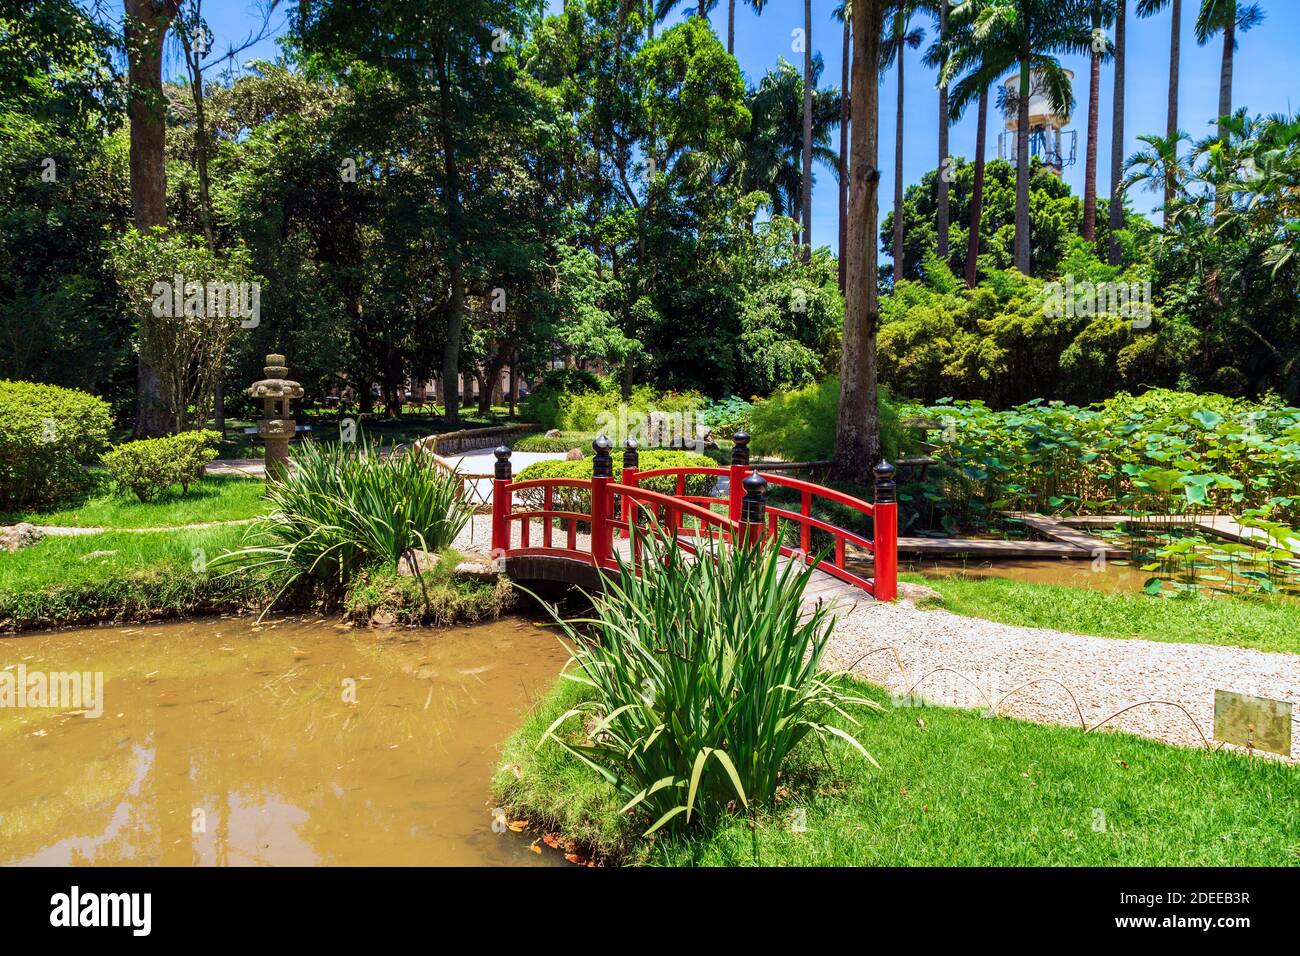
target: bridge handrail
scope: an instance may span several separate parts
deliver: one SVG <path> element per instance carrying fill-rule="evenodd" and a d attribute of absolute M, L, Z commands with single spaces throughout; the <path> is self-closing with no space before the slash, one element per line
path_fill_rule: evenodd
<path fill-rule="evenodd" d="M 872 593 L 879 600 L 893 600 L 897 592 L 897 507 L 892 465 L 882 461 L 875 469 L 875 503 L 806 480 L 763 474 L 748 462 L 748 434 L 737 432 L 731 467 L 683 466 L 638 471 L 638 445 L 630 438 L 626 444 L 621 481 L 613 482 L 612 444 L 603 434 L 595 440 L 592 479 L 546 478 L 512 482 L 509 447 L 497 447 L 493 500 L 492 550 L 503 555 L 537 552 L 529 547 L 529 525 L 535 518 L 543 522 L 543 549 L 550 554 L 588 558 L 600 569 L 616 566 L 612 539 L 617 530 L 629 537 L 638 506 L 648 506 L 655 514 L 662 509 L 669 529 L 687 536 L 716 537 L 745 542 L 770 536 L 779 539 L 782 519 L 800 527 L 800 548 L 778 545 L 783 555 L 807 558 L 811 553 L 811 533 L 815 529 L 834 537 L 834 558 L 819 565 L 826 573 Z M 812 515 L 814 497 L 830 501 L 872 517 L 872 539 Z M 685 480 L 689 474 L 731 478 L 728 498 L 686 494 Z M 590 492 L 590 515 L 553 509 L 554 488 L 574 488 Z M 871 551 L 874 563 L 871 580 L 848 570 L 845 563 L 846 543 Z M 799 512 L 765 504 L 768 484 L 789 488 L 800 495 Z M 514 511 L 514 492 L 532 488 L 545 489 L 543 508 Z M 640 480 L 676 475 L 675 496 L 640 486 Z M 568 548 L 551 548 L 555 521 L 568 522 Z M 579 522 L 590 524 L 590 553 L 577 548 L 576 532 Z M 512 548 L 511 523 L 520 522 L 520 547 Z M 694 517 L 700 527 L 683 527 L 683 518 Z M 639 538 L 633 541 L 633 561 L 639 561 Z M 726 515 L 711 509 L 726 504 Z M 614 511 L 615 499 L 621 502 L 620 512 Z"/>
<path fill-rule="evenodd" d="M 679 466 L 654 469 L 643 471 L 637 470 L 636 475 L 638 479 L 672 475 L 711 475 L 719 477 L 727 477 L 730 473 L 729 468 L 698 466 Z"/>

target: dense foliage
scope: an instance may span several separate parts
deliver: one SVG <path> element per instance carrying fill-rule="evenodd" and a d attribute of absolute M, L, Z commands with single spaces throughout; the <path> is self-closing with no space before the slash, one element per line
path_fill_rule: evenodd
<path fill-rule="evenodd" d="M 1221 396 L 1154 390 L 1135 396 L 1125 393 L 1087 408 L 1037 400 L 1003 411 L 994 411 L 981 402 L 947 401 L 923 411 L 940 424 L 938 457 L 953 468 L 953 479 L 936 478 L 912 496 L 911 505 L 920 511 L 935 509 L 964 524 L 986 521 L 1001 509 L 1061 514 L 1173 513 L 1193 510 L 1251 512 L 1246 518 L 1262 528 L 1271 520 L 1300 521 L 1300 409 L 1276 402 L 1256 403 Z"/>
<path fill-rule="evenodd" d="M 814 461 L 830 459 L 833 448 L 838 411 L 839 379 L 831 375 L 818 383 L 776 395 L 755 404 L 749 414 L 752 453 L 761 456 L 775 456 L 798 461 Z M 882 455 L 891 459 L 897 456 L 903 437 L 894 400 L 883 388 L 878 395 Z"/>
<path fill-rule="evenodd" d="M 74 494 L 86 485 L 85 465 L 94 461 L 107 444 L 111 422 L 108 405 L 99 398 L 75 390 L 46 385 L 0 380 L 0 512 L 16 511 L 38 505 L 53 504 Z"/>
<path fill-rule="evenodd" d="M 641 573 L 623 563 L 617 579 L 596 599 L 593 624 L 600 639 L 593 641 L 576 625 L 563 622 L 574 665 L 567 676 L 593 690 L 592 698 L 560 715 L 541 737 L 555 742 L 596 770 L 628 798 L 623 813 L 634 809 L 647 820 L 646 833 L 704 816 L 715 817 L 730 806 L 762 804 L 773 799 L 788 756 L 805 737 L 845 739 L 870 760 L 858 741 L 830 720 L 848 718 L 843 707 L 867 702 L 842 690 L 820 666 L 830 633 L 831 614 L 821 606 L 805 615 L 803 600 L 813 569 L 782 560 L 777 548 L 725 548 L 705 560 L 695 560 L 657 531 L 646 536 Z M 576 717 L 588 721 L 578 741 L 557 732 Z"/>

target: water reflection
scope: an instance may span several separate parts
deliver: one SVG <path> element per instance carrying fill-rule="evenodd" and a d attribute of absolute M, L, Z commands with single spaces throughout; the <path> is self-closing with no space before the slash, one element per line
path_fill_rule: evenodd
<path fill-rule="evenodd" d="M 55 709 L 0 709 L 0 863 L 219 865 L 277 864 L 531 864 L 557 862 L 556 854 L 530 852 L 531 838 L 493 832 L 488 782 L 499 760 L 498 745 L 516 727 L 528 705 L 547 689 L 566 658 L 553 635 L 517 619 L 440 632 L 416 630 L 351 631 L 328 619 L 286 620 L 258 628 L 245 619 L 212 619 L 156 626 L 69 631 L 0 640 L 0 668 L 104 672 L 104 713 L 98 720 Z"/>

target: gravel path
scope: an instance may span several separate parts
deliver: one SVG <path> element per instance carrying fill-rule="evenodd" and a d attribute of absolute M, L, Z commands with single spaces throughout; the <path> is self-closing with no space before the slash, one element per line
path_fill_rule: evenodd
<path fill-rule="evenodd" d="M 1044 629 L 1011 626 L 936 610 L 918 610 L 911 602 L 901 600 L 890 605 L 864 601 L 839 618 L 828 651 L 828 667 L 848 668 L 904 699 L 919 680 L 918 696 L 935 703 L 984 709 L 1024 683 L 1046 677 L 1070 688 L 1079 708 L 1061 686 L 1046 681 L 1022 689 L 1001 703 L 997 712 L 1034 721 L 1080 726 L 1079 711 L 1090 728 L 1126 706 L 1150 700 L 1168 701 L 1185 707 L 1192 720 L 1173 706 L 1142 706 L 1116 717 L 1105 726 L 1175 744 L 1203 746 L 1193 721 L 1213 744 L 1214 689 L 1242 692 L 1294 703 L 1291 760 L 1296 759 L 1300 741 L 1300 656 L 1232 647 L 1081 636 Z"/>

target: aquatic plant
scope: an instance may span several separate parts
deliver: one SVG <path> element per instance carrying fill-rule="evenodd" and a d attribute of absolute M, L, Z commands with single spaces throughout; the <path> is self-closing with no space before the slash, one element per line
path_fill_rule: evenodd
<path fill-rule="evenodd" d="M 645 833 L 737 807 L 766 802 L 773 798 L 788 755 L 807 736 L 844 739 L 870 761 L 860 742 L 830 720 L 857 723 L 844 709 L 846 705 L 875 706 L 848 691 L 820 666 L 831 628 L 830 614 L 823 607 L 805 616 L 802 601 L 813 567 L 782 561 L 775 546 L 729 547 L 698 541 L 699 555 L 692 557 L 661 529 L 637 532 L 643 552 L 639 576 L 631 564 L 621 561 L 618 574 L 595 600 L 592 619 L 561 622 L 573 657 L 564 677 L 588 687 L 594 696 L 556 718 L 537 744 L 555 741 L 618 788 L 628 798 L 622 812 L 638 809 L 651 821 Z M 580 720 L 581 741 L 560 733 L 575 718 Z"/>
<path fill-rule="evenodd" d="M 438 471 L 430 457 L 411 453 L 387 456 L 364 440 L 357 443 L 319 443 L 307 441 L 296 449 L 290 474 L 282 481 L 268 485 L 269 512 L 252 526 L 249 546 L 213 561 L 212 566 L 236 565 L 277 578 L 281 592 L 306 579 L 329 587 L 346 585 L 362 568 L 379 563 L 394 563 L 413 548 L 436 553 L 449 546 L 471 517 L 474 504 L 462 496 L 458 478 Z"/>

